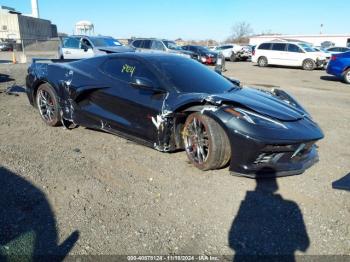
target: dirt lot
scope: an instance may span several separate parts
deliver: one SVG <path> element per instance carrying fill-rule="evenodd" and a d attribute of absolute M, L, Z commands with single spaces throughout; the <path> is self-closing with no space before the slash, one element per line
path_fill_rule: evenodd
<path fill-rule="evenodd" d="M 29 250 L 37 252 L 48 250 L 66 252 L 72 247 L 71 254 L 224 254 L 243 253 L 247 250 L 266 251 L 272 253 L 323 255 L 350 254 L 350 192 L 332 189 L 332 183 L 350 173 L 350 87 L 327 77 L 324 71 L 307 72 L 298 69 L 280 68 L 259 68 L 248 62 L 236 63 L 227 63 L 227 75 L 240 79 L 244 85 L 267 87 L 279 86 L 293 94 L 311 113 L 325 133 L 325 139 L 319 142 L 320 162 L 302 175 L 277 179 L 278 191 L 273 181 L 261 182 L 256 190 L 256 180 L 235 177 L 229 174 L 228 169 L 206 172 L 199 171 L 188 163 L 184 152 L 173 154 L 164 154 L 112 135 L 86 129 L 81 127 L 70 131 L 46 126 L 41 120 L 37 111 L 30 106 L 24 93 L 19 96 L 0 94 L 0 188 L 2 193 L 0 203 L 0 254 Z M 4 65 L 0 66 L 0 72 L 10 77 L 1 79 L 0 91 L 16 82 L 18 92 L 23 89 L 26 65 Z"/>

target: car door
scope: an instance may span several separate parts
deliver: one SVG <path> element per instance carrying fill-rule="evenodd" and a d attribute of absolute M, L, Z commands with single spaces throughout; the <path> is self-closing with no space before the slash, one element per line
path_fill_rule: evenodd
<path fill-rule="evenodd" d="M 80 47 L 83 51 L 81 55 L 81 58 L 89 58 L 94 56 L 93 44 L 86 38 L 82 38 L 81 40 Z"/>
<path fill-rule="evenodd" d="M 119 57 L 120 58 L 109 58 L 101 65 L 101 71 L 107 80 L 108 87 L 100 89 L 92 93 L 90 97 L 90 108 L 84 108 L 89 113 L 100 119 L 104 129 L 113 132 L 121 132 L 154 143 L 157 138 L 157 123 L 159 123 L 159 116 L 161 113 L 163 102 L 166 97 L 166 92 L 152 91 L 154 90 L 133 87 L 130 83 L 134 77 L 141 77 L 149 79 L 158 88 L 160 84 L 154 72 L 148 69 L 145 63 L 135 59 Z"/>
<path fill-rule="evenodd" d="M 286 65 L 293 66 L 302 66 L 303 62 L 305 58 L 305 53 L 300 47 L 295 44 L 288 44 L 287 47 L 286 61 Z"/>
<path fill-rule="evenodd" d="M 270 55 L 269 59 L 268 57 L 269 64 L 280 65 L 289 65 L 288 59 L 287 56 L 287 52 L 286 50 L 287 44 L 283 43 L 273 43 Z"/>

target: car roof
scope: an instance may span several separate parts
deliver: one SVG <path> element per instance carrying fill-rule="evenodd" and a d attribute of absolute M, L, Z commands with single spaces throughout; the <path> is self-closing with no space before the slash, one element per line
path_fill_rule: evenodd
<path fill-rule="evenodd" d="M 154 40 L 163 41 L 167 41 L 176 42 L 173 40 L 164 39 L 158 38 L 134 38 L 136 39 L 132 39 L 132 41 L 141 40 Z"/>

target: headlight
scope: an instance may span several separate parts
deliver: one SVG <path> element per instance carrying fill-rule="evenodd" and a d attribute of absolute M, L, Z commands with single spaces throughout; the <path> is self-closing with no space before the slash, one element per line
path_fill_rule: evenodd
<path fill-rule="evenodd" d="M 276 120 L 261 115 L 254 112 L 239 108 L 226 108 L 224 111 L 233 115 L 237 118 L 244 120 L 249 123 L 252 124 L 266 127 L 275 128 L 282 128 L 287 129 L 287 127 L 282 123 Z"/>

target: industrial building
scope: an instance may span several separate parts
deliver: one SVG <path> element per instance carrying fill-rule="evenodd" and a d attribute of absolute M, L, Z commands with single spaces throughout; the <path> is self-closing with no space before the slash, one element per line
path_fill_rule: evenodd
<path fill-rule="evenodd" d="M 335 35 L 327 34 L 320 34 L 316 35 L 268 35 L 254 36 L 250 37 L 249 42 L 249 44 L 253 45 L 257 45 L 262 43 L 263 42 L 271 41 L 280 39 L 289 40 L 293 40 L 306 42 L 312 44 L 316 46 L 320 46 L 323 44 L 321 43 L 329 42 L 333 43 L 334 46 L 349 47 L 350 45 L 350 34 Z"/>
<path fill-rule="evenodd" d="M 46 40 L 52 38 L 57 37 L 57 27 L 48 20 L 40 18 L 38 4 L 37 0 L 32 0 L 32 14 L 24 15 L 13 8 L 4 6 L 0 6 L 0 39 L 4 41 L 8 39 L 19 40 L 31 41 L 32 40 Z"/>

